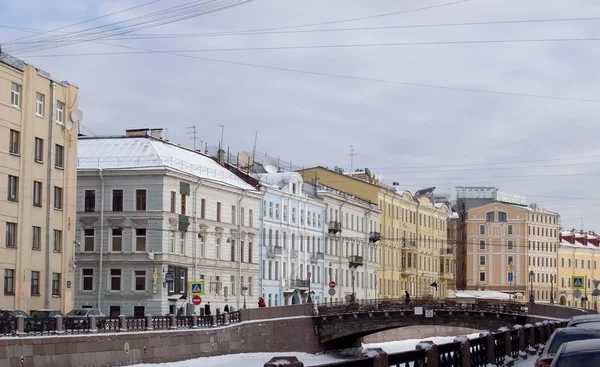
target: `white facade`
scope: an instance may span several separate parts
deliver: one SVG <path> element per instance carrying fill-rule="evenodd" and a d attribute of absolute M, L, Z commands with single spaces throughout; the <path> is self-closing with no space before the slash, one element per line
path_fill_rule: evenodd
<path fill-rule="evenodd" d="M 371 226 L 376 226 L 380 212 L 377 205 L 318 183 L 317 186 L 311 185 L 305 185 L 307 190 L 316 190 L 317 195 L 325 202 L 326 208 L 325 224 L 326 222 L 325 261 L 327 284 L 332 281 L 336 283 L 334 296 L 328 295 L 329 286 L 326 286 L 326 302 L 336 302 L 350 300 L 353 294 L 356 299 L 372 299 L 376 298 L 377 243 L 370 242 L 368 238 Z"/>
<path fill-rule="evenodd" d="M 243 308 L 245 292 L 248 307 L 257 307 L 259 275 L 257 234 L 259 226 L 260 193 L 219 165 L 209 157 L 150 136 L 141 137 L 87 138 L 80 139 L 78 178 L 77 235 L 80 240 L 76 256 L 77 266 L 75 288 L 75 307 L 90 306 L 97 307 L 105 314 L 141 315 L 145 314 L 162 315 L 175 312 L 182 306 L 188 314 L 202 314 L 205 303 L 210 302 L 212 313 L 226 305 L 235 309 Z M 193 281 L 204 281 L 204 289 L 201 306 L 194 307 L 188 294 L 189 284 Z"/>
<path fill-rule="evenodd" d="M 322 302 L 324 298 L 325 270 L 323 260 L 325 222 L 324 203 L 316 198 L 312 198 L 303 191 L 303 179 L 298 173 L 287 172 L 285 173 L 261 174 L 260 178 L 264 189 L 261 214 L 261 293 L 267 306 L 274 306 L 304 303 L 308 301 L 309 293 L 313 302 Z"/>

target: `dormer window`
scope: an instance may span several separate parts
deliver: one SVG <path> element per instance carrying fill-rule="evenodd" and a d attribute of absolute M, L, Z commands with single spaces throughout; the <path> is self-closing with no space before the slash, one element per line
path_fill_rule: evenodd
<path fill-rule="evenodd" d="M 295 194 L 297 193 L 297 185 L 296 183 L 292 183 L 292 193 Z"/>
<path fill-rule="evenodd" d="M 493 212 L 487 212 L 486 215 L 486 222 L 495 222 L 495 212 L 491 211 Z"/>
<path fill-rule="evenodd" d="M 498 214 L 499 216 L 498 221 L 501 222 L 507 222 L 507 213 L 505 212 L 499 211 Z"/>

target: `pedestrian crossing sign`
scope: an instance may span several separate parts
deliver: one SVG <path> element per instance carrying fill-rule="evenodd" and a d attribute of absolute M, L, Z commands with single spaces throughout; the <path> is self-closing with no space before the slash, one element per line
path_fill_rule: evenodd
<path fill-rule="evenodd" d="M 203 281 L 199 281 L 197 282 L 190 282 L 189 287 L 189 292 L 191 296 L 202 295 L 204 295 L 204 290 Z"/>
<path fill-rule="evenodd" d="M 580 289 L 584 288 L 584 277 L 578 276 L 580 277 L 573 277 L 573 283 L 572 288 L 575 289 Z"/>

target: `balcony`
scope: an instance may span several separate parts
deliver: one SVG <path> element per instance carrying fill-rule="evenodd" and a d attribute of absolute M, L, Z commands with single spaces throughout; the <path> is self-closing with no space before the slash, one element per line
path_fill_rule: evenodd
<path fill-rule="evenodd" d="M 276 246 L 272 247 L 269 247 L 267 253 L 267 257 L 272 258 L 278 255 L 282 255 L 283 251 L 283 250 L 281 246 Z"/>
<path fill-rule="evenodd" d="M 329 233 L 334 234 L 341 233 L 342 231 L 342 229 L 341 222 L 335 221 L 330 221 L 329 224 Z"/>
<path fill-rule="evenodd" d="M 405 250 L 416 250 L 417 248 L 416 241 L 414 240 L 407 240 L 403 239 L 402 249 Z"/>
<path fill-rule="evenodd" d="M 381 234 L 378 232 L 370 232 L 369 235 L 369 240 L 371 243 L 375 243 L 380 241 L 381 239 Z"/>
<path fill-rule="evenodd" d="M 318 252 L 314 253 L 311 253 L 310 259 L 311 263 L 314 263 L 318 261 L 323 261 L 324 259 L 324 253 L 322 252 Z"/>
<path fill-rule="evenodd" d="M 440 252 L 440 256 L 447 257 L 452 257 L 454 256 L 454 252 L 452 248 L 447 248 L 445 249 L 441 249 Z"/>
<path fill-rule="evenodd" d="M 356 268 L 364 265 L 364 261 L 362 256 L 361 256 L 354 255 L 349 257 L 349 266 L 353 268 Z"/>
<path fill-rule="evenodd" d="M 290 287 L 293 288 L 310 288 L 310 280 L 300 279 L 290 279 L 289 282 Z"/>

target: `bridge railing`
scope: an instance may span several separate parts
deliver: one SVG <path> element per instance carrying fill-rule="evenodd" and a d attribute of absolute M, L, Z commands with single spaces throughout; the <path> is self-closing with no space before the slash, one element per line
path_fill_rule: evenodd
<path fill-rule="evenodd" d="M 424 341 L 418 344 L 414 350 L 398 353 L 388 354 L 380 350 L 374 354 L 375 350 L 365 352 L 360 358 L 320 365 L 318 367 L 352 367 L 356 366 L 367 367 L 386 366 L 395 367 L 416 366 L 439 367 L 449 367 L 458 366 L 467 367 L 504 366 L 517 359 L 534 358 L 555 329 L 566 326 L 567 321 L 545 321 L 530 325 L 516 325 L 511 328 L 504 328 L 492 333 L 485 332 L 474 338 L 457 337 L 453 342 L 437 345 L 429 341 Z"/>

